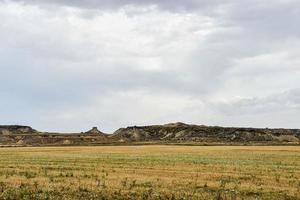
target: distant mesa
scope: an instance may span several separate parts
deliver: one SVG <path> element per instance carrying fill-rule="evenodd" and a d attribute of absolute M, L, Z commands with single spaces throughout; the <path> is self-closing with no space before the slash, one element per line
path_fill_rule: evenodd
<path fill-rule="evenodd" d="M 161 141 L 170 141 L 177 142 L 181 141 L 198 142 L 204 142 L 209 143 L 213 142 L 226 143 L 249 143 L 253 142 L 264 143 L 289 142 L 300 143 L 300 129 L 273 129 L 253 128 L 231 127 L 207 126 L 203 125 L 199 125 L 187 124 L 180 122 L 170 123 L 162 125 L 138 126 L 132 126 L 125 128 L 121 128 L 114 132 L 113 137 L 120 139 L 130 142 Z"/>
<path fill-rule="evenodd" d="M 300 129 L 283 129 L 279 128 L 275 129 L 257 128 L 227 127 L 187 124 L 180 122 L 176 122 L 162 125 L 138 126 L 130 126 L 126 128 L 121 128 L 117 130 L 112 134 L 108 134 L 104 133 L 95 127 L 86 132 L 65 134 L 63 133 L 55 133 L 39 132 L 28 126 L 18 126 L 14 125 L 8 126 L 0 126 L 0 145 L 15 145 L 19 146 L 34 145 L 95 145 L 131 142 L 143 142 L 176 143 L 195 142 L 201 144 L 217 143 L 218 144 L 251 144 L 255 143 L 264 144 L 295 144 L 300 145 Z"/>
<path fill-rule="evenodd" d="M 39 132 L 29 126 L 12 125 L 0 125 L 0 135 L 6 135 L 23 134 L 35 134 L 39 133 Z"/>

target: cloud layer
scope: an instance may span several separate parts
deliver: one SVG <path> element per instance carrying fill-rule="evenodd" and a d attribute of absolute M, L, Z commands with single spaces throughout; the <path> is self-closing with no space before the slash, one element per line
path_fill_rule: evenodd
<path fill-rule="evenodd" d="M 95 1 L 91 0 L 81 1 L 30 1 L 0 1 L 0 71 L 1 77 L 0 122 L 4 124 L 28 124 L 43 130 L 70 131 L 81 131 L 97 125 L 104 130 L 110 132 L 121 126 L 140 124 L 151 124 L 178 121 L 201 124 L 232 126 L 286 127 L 300 128 L 297 120 L 300 116 L 300 59 L 299 55 L 300 49 L 300 2 L 292 0 L 288 1 L 274 0 L 272 4 L 268 1 L 193 1 L 158 1 L 154 0 L 132 1 Z"/>

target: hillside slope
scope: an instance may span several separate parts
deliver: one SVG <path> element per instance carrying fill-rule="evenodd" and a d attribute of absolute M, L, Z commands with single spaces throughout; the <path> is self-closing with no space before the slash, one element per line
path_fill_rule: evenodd
<path fill-rule="evenodd" d="M 76 133 L 62 133 L 44 132 L 40 132 L 28 126 L 14 126 L 7 125 L 3 126 L 0 126 L 0 145 L 5 146 L 32 146 L 55 145 L 90 145 L 106 143 L 108 142 L 107 136 L 108 135 L 98 130 L 95 126 L 90 130 L 86 132 Z"/>
<path fill-rule="evenodd" d="M 34 129 L 28 126 L 11 125 L 0 125 L 0 135 L 7 135 L 24 134 L 36 134 L 39 132 Z"/>
<path fill-rule="evenodd" d="M 28 126 L 0 126 L 0 145 L 5 146 L 30 146 L 53 145 L 91 145 L 114 144 L 148 143 L 185 143 L 208 144 L 251 144 L 255 143 L 266 144 L 300 144 L 300 129 L 274 129 L 244 128 L 228 127 L 193 125 L 181 123 L 169 123 L 171 124 L 146 126 L 133 126 L 119 129 L 112 134 L 106 134 L 100 131 L 95 127 L 86 132 L 65 134 L 59 133 L 40 132 Z"/>
<path fill-rule="evenodd" d="M 181 123 L 171 123 L 164 125 L 142 126 L 135 126 L 124 128 L 119 129 L 114 133 L 114 137 L 125 140 L 130 141 L 186 141 L 209 142 L 266 142 L 270 141 L 285 142 L 300 142 L 300 129 L 270 129 L 248 128 L 223 127 L 213 126 L 196 125 L 192 125 Z"/>

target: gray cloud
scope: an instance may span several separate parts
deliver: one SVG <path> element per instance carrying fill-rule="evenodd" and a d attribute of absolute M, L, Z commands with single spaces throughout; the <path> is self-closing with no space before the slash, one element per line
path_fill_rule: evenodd
<path fill-rule="evenodd" d="M 224 115 L 220 118 L 226 119 L 222 122 L 226 125 L 228 123 L 238 123 L 242 126 L 252 126 L 253 123 L 255 123 L 257 127 L 275 127 L 279 128 L 286 127 L 298 128 L 297 121 L 300 109 L 300 88 L 290 90 L 266 96 L 262 97 L 244 98 L 235 98 L 230 101 L 216 102 L 211 106 L 215 108 L 220 115 Z"/>
<path fill-rule="evenodd" d="M 300 110 L 300 88 L 274 94 L 264 97 L 257 98 L 242 98 L 229 102 L 219 103 L 219 109 L 224 111 L 224 113 L 231 115 L 248 115 L 250 114 L 255 115 L 260 113 L 264 113 L 275 112 L 286 110 Z"/>
<path fill-rule="evenodd" d="M 230 2 L 229 0 L 218 1 L 216 0 L 184 0 L 186 1 L 178 0 L 171 1 L 165 0 L 113 0 L 115 1 L 107 0 L 51 0 L 53 1 L 45 0 L 25 0 L 27 1 L 19 0 L 14 0 L 26 4 L 35 4 L 39 5 L 44 4 L 54 4 L 67 6 L 83 8 L 104 9 L 117 9 L 122 7 L 131 5 L 136 6 L 157 6 L 160 8 L 172 11 L 187 11 L 199 9 L 199 8 L 204 9 L 210 9 L 217 6 L 222 5 L 225 3 Z"/>
<path fill-rule="evenodd" d="M 298 54 L 300 49 L 299 28 L 300 7 L 297 1 L 254 1 L 111 1 L 0 1 L 0 58 L 1 90 L 0 109 L 1 113 L 0 122 L 26 124 L 45 130 L 77 131 L 87 129 L 91 126 L 99 124 L 109 132 L 121 126 L 137 124 L 149 124 L 176 121 L 232 126 L 252 126 L 295 127 L 299 125 L 294 119 L 300 117 L 299 104 L 299 92 L 300 60 Z M 281 118 L 272 115 L 286 116 Z"/>

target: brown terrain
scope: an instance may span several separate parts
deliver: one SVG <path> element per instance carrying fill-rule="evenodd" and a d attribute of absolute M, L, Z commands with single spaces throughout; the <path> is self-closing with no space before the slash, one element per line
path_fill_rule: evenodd
<path fill-rule="evenodd" d="M 300 144 L 300 129 L 285 129 L 253 128 L 222 127 L 216 126 L 191 125 L 178 122 L 163 125 L 141 126 L 135 126 L 119 129 L 112 134 L 106 134 L 100 131 L 95 127 L 86 132 L 76 133 L 58 133 L 40 132 L 28 126 L 7 126 L 0 126 L 0 146 L 37 146 L 60 145 L 88 145 L 121 144 L 148 144 L 155 143 L 186 144 L 213 145 L 232 144 L 234 145 L 239 144 L 243 145 L 262 144 L 266 145 L 283 144 Z"/>

